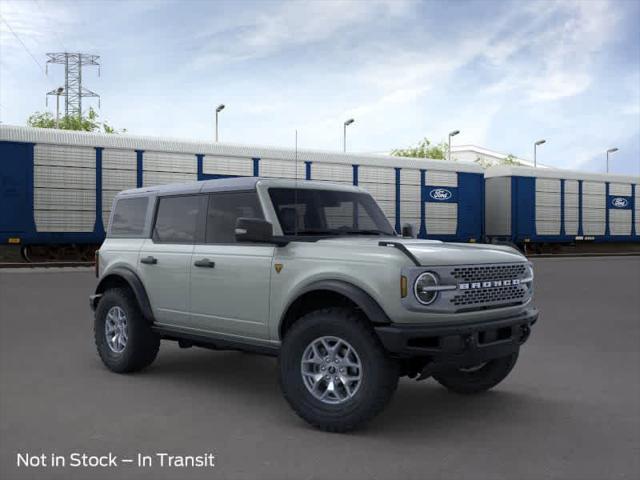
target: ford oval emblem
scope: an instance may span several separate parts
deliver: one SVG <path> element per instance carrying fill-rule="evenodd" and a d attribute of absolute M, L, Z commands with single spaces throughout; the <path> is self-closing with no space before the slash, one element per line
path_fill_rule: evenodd
<path fill-rule="evenodd" d="M 437 188 L 430 191 L 429 196 L 433 199 L 439 201 L 449 200 L 452 196 L 452 195 L 451 191 L 443 188 Z"/>
<path fill-rule="evenodd" d="M 629 203 L 627 199 L 622 197 L 616 197 L 611 200 L 611 202 L 612 206 L 616 208 L 625 208 L 627 207 Z"/>

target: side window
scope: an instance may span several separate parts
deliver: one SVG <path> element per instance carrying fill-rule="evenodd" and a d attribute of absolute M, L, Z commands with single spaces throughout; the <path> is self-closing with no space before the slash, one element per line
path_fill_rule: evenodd
<path fill-rule="evenodd" d="M 135 198 L 127 198 L 119 199 L 116 203 L 110 227 L 109 236 L 118 237 L 138 237 L 142 235 L 144 230 L 146 216 L 148 203 L 148 197 L 137 197 Z"/>
<path fill-rule="evenodd" d="M 199 195 L 184 195 L 186 196 L 163 197 L 159 199 L 155 224 L 153 232 L 153 241 L 157 243 L 195 243 L 199 216 L 201 212 L 201 206 L 203 203 L 203 196 Z"/>
<path fill-rule="evenodd" d="M 264 218 L 263 213 L 256 192 L 228 192 L 226 193 L 214 193 L 209 196 L 209 202 L 206 226 L 206 234 L 205 241 L 210 244 L 231 243 L 235 243 L 235 226 L 237 218 L 241 217 L 256 218 Z"/>

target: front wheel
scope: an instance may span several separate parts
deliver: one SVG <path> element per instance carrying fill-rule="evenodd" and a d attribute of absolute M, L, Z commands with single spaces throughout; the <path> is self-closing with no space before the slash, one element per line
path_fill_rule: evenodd
<path fill-rule="evenodd" d="M 483 392 L 492 388 L 504 380 L 509 374 L 515 365 L 518 357 L 519 351 L 515 351 L 513 354 L 492 360 L 476 365 L 465 368 L 461 368 L 443 371 L 433 375 L 434 379 L 447 389 L 456 393 L 465 394 L 473 394 Z"/>
<path fill-rule="evenodd" d="M 329 308 L 310 313 L 299 319 L 287 333 L 283 341 L 279 359 L 280 381 L 285 398 L 300 417 L 319 429 L 332 432 L 344 432 L 358 428 L 378 414 L 390 400 L 398 384 L 398 372 L 396 363 L 388 357 L 368 322 L 352 310 L 341 308 Z"/>

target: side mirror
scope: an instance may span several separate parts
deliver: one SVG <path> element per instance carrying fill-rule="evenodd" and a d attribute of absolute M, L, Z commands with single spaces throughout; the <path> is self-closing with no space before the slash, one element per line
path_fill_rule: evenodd
<path fill-rule="evenodd" d="M 273 243 L 273 231 L 272 224 L 262 219 L 241 217 L 236 219 L 235 232 L 236 242 Z"/>
<path fill-rule="evenodd" d="M 415 238 L 413 225 L 409 223 L 405 223 L 402 227 L 402 237 L 406 237 Z"/>

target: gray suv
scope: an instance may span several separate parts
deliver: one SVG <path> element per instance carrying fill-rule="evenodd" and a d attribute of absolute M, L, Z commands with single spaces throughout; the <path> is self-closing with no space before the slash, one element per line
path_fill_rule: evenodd
<path fill-rule="evenodd" d="M 431 377 L 451 391 L 467 394 L 488 390 L 503 380 L 514 367 L 520 350 L 539 314 L 532 306 L 533 274 L 531 265 L 517 250 L 504 246 L 457 244 L 398 237 L 372 196 L 360 188 L 328 183 L 252 177 L 214 180 L 123 191 L 114 201 L 107 237 L 96 256 L 98 285 L 89 302 L 95 313 L 95 343 L 103 363 L 115 373 L 133 372 L 150 365 L 157 355 L 161 340 L 177 341 L 181 346 L 244 350 L 278 356 L 281 389 L 292 408 L 306 421 L 323 430 L 341 432 L 359 427 L 382 410 L 396 389 L 399 375 L 422 380 Z"/>

